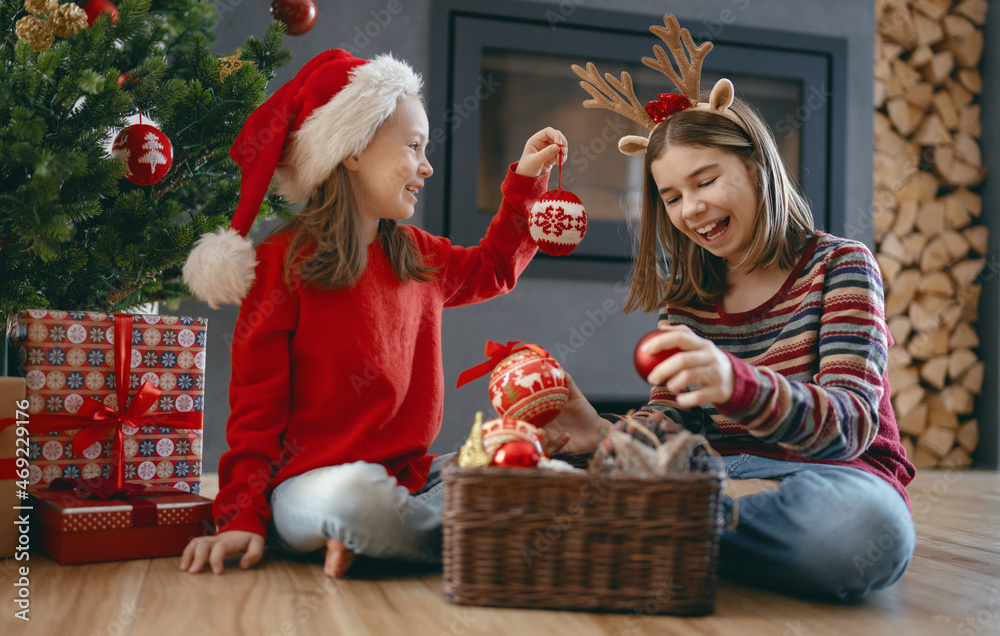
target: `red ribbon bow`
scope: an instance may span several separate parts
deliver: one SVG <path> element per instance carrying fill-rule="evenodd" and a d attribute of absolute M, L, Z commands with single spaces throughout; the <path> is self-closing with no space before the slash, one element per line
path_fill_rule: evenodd
<path fill-rule="evenodd" d="M 511 354 L 522 349 L 530 349 L 547 358 L 551 357 L 546 351 L 537 345 L 524 343 L 517 341 L 509 341 L 504 345 L 491 341 L 486 341 L 484 354 L 491 359 L 464 371 L 459 375 L 456 389 L 492 371 L 498 363 Z"/>
<path fill-rule="evenodd" d="M 647 103 L 645 109 L 654 122 L 659 123 L 663 121 L 672 114 L 686 109 L 691 106 L 690 101 L 682 95 L 674 93 L 664 93 L 658 95 L 658 100 L 654 100 Z"/>
<path fill-rule="evenodd" d="M 133 427 L 152 426 L 187 429 L 202 429 L 202 414 L 195 412 L 185 413 L 145 414 L 156 402 L 162 393 L 161 389 L 147 381 L 142 386 L 123 413 L 89 397 L 84 398 L 84 404 L 76 414 L 54 414 L 40 413 L 30 415 L 29 431 L 33 434 L 41 434 L 81 428 L 72 441 L 74 454 L 81 452 L 113 430 L 114 434 L 111 462 L 111 476 L 117 489 L 125 489 L 123 448 L 124 428 L 126 424 Z M 119 409 L 128 402 L 129 371 L 131 367 L 133 317 L 129 314 L 114 314 L 115 360 L 115 382 Z"/>

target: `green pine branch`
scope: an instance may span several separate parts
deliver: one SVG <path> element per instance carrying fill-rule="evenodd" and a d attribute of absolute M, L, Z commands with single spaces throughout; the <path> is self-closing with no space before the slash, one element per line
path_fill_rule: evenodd
<path fill-rule="evenodd" d="M 215 5 L 209 0 L 121 0 L 117 24 L 103 15 L 79 35 L 57 40 L 48 51 L 38 52 L 14 34 L 15 23 L 25 15 L 22 0 L 0 0 L 0 219 L 0 314 L 32 307 L 113 311 L 158 299 L 174 304 L 188 293 L 179 279 L 181 267 L 197 236 L 229 223 L 239 198 L 239 169 L 227 155 L 246 118 L 262 101 L 274 70 L 290 60 L 290 53 L 282 48 L 283 26 L 275 22 L 261 38 L 250 37 L 241 49 L 241 59 L 254 62 L 220 80 L 218 60 L 209 50 L 216 21 Z M 138 186 L 125 179 L 123 166 L 109 155 L 110 142 L 132 116 L 139 114 L 157 124 L 171 141 L 175 158 L 166 178 L 151 186 Z M 288 208 L 278 196 L 268 196 L 263 212 L 288 215 Z"/>

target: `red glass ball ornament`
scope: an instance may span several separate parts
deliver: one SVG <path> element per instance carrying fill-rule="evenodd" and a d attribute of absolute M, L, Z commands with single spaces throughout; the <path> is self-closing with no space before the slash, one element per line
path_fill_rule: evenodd
<path fill-rule="evenodd" d="M 513 441 L 521 441 L 529 443 L 543 456 L 548 456 L 544 435 L 536 426 L 522 420 L 508 417 L 500 417 L 488 421 L 482 424 L 483 447 L 487 454 L 492 457 L 504 444 Z"/>
<path fill-rule="evenodd" d="M 493 457 L 492 464 L 499 467 L 509 467 L 530 468 L 537 467 L 541 455 L 533 445 L 524 441 L 516 440 L 507 442 L 501 446 Z"/>
<path fill-rule="evenodd" d="M 489 393 L 492 404 L 499 415 L 526 421 L 541 428 L 557 416 L 567 401 L 569 393 L 566 375 L 560 364 L 546 353 L 542 354 L 532 349 L 521 349 L 504 358 L 494 369 L 489 380 Z"/>
<path fill-rule="evenodd" d="M 644 344 L 654 337 L 665 332 L 661 330 L 654 330 L 644 335 L 637 344 L 634 351 L 634 361 L 635 367 L 641 377 L 645 380 L 656 366 L 673 355 L 682 351 L 681 349 L 668 349 L 652 354 L 647 353 L 641 350 Z"/>
<path fill-rule="evenodd" d="M 161 180 L 168 172 L 172 164 L 172 146 L 167 136 L 155 127 L 145 124 L 136 124 L 127 127 L 120 132 L 113 142 L 111 155 L 124 163 L 126 167 L 126 178 L 139 185 L 152 185 Z"/>
<path fill-rule="evenodd" d="M 89 0 L 86 4 L 81 7 L 86 14 L 88 25 L 92 25 L 99 15 L 103 13 L 110 13 L 112 23 L 117 23 L 119 16 L 116 5 L 109 0 Z"/>
<path fill-rule="evenodd" d="M 587 230 L 587 215 L 581 202 L 573 193 L 563 190 L 549 190 L 533 206 L 529 214 L 529 227 L 531 235 L 543 252 L 555 256 L 570 254 L 583 239 Z"/>
<path fill-rule="evenodd" d="M 317 20 L 317 6 L 314 0 L 273 0 L 270 7 L 270 11 L 274 20 L 282 22 L 286 25 L 286 34 L 294 36 L 305 34 L 312 29 Z"/>

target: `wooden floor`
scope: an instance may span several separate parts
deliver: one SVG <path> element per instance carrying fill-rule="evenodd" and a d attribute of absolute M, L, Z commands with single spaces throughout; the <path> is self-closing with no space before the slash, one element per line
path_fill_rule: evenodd
<path fill-rule="evenodd" d="M 1000 635 L 1000 473 L 928 471 L 920 474 L 911 488 L 918 538 L 914 561 L 902 581 L 856 605 L 836 605 L 802 601 L 720 581 L 715 614 L 706 617 L 686 618 L 625 614 L 532 611 L 455 606 L 442 599 L 439 572 L 371 572 L 361 577 L 334 582 L 324 579 L 319 563 L 271 559 L 248 572 L 228 568 L 224 576 L 179 573 L 177 557 L 79 566 L 61 566 L 36 553 L 30 558 L 30 624 L 14 617 L 15 567 L 24 562 L 0 561 L 0 634 L 147 636 L 246 635 L 453 635 L 500 634 L 505 636 L 614 634 L 618 635 L 661 634 L 805 636 L 842 635 Z"/>

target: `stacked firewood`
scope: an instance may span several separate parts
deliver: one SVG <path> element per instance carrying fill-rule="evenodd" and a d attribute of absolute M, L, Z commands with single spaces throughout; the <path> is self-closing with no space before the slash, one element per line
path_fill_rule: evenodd
<path fill-rule="evenodd" d="M 987 176 L 980 152 L 981 113 L 977 98 L 983 86 L 978 68 L 984 47 L 983 27 L 987 9 L 987 0 L 876 0 L 875 136 L 873 225 L 878 258 L 886 288 L 885 314 L 895 343 L 890 352 L 889 366 L 894 408 L 907 454 L 919 468 L 968 466 L 978 441 L 978 422 L 974 419 L 975 397 L 982 393 L 985 364 L 975 353 L 980 343 L 977 331 L 981 282 L 997 272 L 994 260 L 987 265 L 988 228 L 980 222 L 982 199 L 973 189 Z"/>

